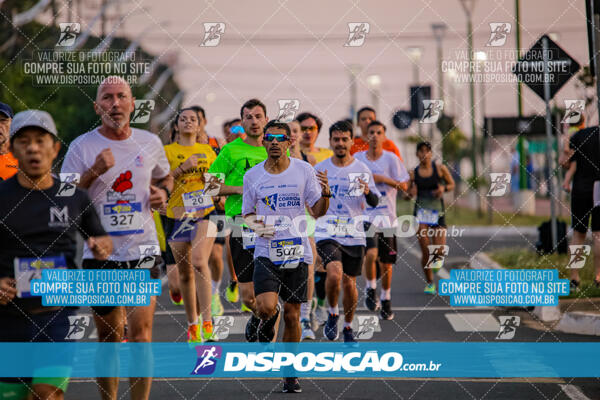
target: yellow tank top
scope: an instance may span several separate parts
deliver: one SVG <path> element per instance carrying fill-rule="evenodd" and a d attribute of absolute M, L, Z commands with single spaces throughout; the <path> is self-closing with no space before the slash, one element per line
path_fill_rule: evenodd
<path fill-rule="evenodd" d="M 182 218 L 187 209 L 188 215 L 199 218 L 207 215 L 215 209 L 211 198 L 202 198 L 202 191 L 204 188 L 204 174 L 217 157 L 210 145 L 197 143 L 191 146 L 183 146 L 177 143 L 173 143 L 165 146 L 165 152 L 172 171 L 185 162 L 190 156 L 195 155 L 198 159 L 197 167 L 181 175 L 175 180 L 173 190 L 167 206 L 167 217 L 178 219 Z M 194 210 L 190 214 L 189 209 Z"/>
<path fill-rule="evenodd" d="M 314 156 L 316 160 L 317 164 L 333 156 L 333 151 L 329 149 L 323 148 L 318 148 L 317 146 L 316 151 L 311 152 L 307 153 L 310 154 Z"/>

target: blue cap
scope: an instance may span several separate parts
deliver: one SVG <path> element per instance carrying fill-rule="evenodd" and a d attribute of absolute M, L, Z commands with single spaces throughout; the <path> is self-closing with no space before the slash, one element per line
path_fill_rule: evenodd
<path fill-rule="evenodd" d="M 14 116 L 12 108 L 7 104 L 0 102 L 0 112 L 4 114 L 8 117 L 11 118 Z"/>

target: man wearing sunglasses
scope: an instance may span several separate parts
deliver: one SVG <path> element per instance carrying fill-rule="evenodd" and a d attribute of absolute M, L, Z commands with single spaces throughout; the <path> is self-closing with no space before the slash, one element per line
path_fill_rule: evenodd
<path fill-rule="evenodd" d="M 246 134 L 244 139 L 239 137 L 222 148 L 220 153 L 210 167 L 208 172 L 213 174 L 220 173 L 224 175 L 224 182 L 219 191 L 219 195 L 228 197 L 225 203 L 225 211 L 228 221 L 233 221 L 230 227 L 232 231 L 229 237 L 229 247 L 235 271 L 239 285 L 243 306 L 242 311 L 251 310 L 252 314 L 246 326 L 245 336 L 247 341 L 254 343 L 257 339 L 257 331 L 260 320 L 255 313 L 256 308 L 255 301 L 253 279 L 254 264 L 253 260 L 254 246 L 254 232 L 250 231 L 240 223 L 242 207 L 243 177 L 251 168 L 267 159 L 267 154 L 261 142 L 264 128 L 268 120 L 265 104 L 257 99 L 250 99 L 243 104 L 240 111 L 241 123 Z"/>
<path fill-rule="evenodd" d="M 308 281 L 308 264 L 312 263 L 313 256 L 306 229 L 306 223 L 299 222 L 305 215 L 305 207 L 309 207 L 315 217 L 323 216 L 327 211 L 331 194 L 328 184 L 327 171 L 316 172 L 309 163 L 288 156 L 287 151 L 290 145 L 290 129 L 286 123 L 271 121 L 265 126 L 263 144 L 268 154 L 268 159 L 252 168 L 244 175 L 242 215 L 249 227 L 255 231 L 257 235 L 254 252 L 254 270 L 253 279 L 257 314 L 261 320 L 258 330 L 258 339 L 262 342 L 270 342 L 275 335 L 275 325 L 280 312 L 278 295 L 284 303 L 284 314 L 285 328 L 283 336 L 283 342 L 299 342 L 301 333 L 299 319 L 301 303 L 306 301 Z M 297 378 L 285 378 L 283 392 L 301 392 Z"/>

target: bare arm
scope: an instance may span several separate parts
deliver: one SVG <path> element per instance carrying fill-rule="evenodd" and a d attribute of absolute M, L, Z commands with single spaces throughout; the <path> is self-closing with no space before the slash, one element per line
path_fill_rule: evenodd
<path fill-rule="evenodd" d="M 92 252 L 95 259 L 100 260 L 106 260 L 113 251 L 113 244 L 111 238 L 107 235 L 102 236 L 90 237 L 87 240 L 88 247 Z"/>
<path fill-rule="evenodd" d="M 88 189 L 92 184 L 99 176 L 103 174 L 115 165 L 114 157 L 110 148 L 106 148 L 100 152 L 97 156 L 95 161 L 91 168 L 86 171 L 81 175 L 80 180 L 78 187 L 85 189 Z"/>
<path fill-rule="evenodd" d="M 446 192 L 449 192 L 455 189 L 455 182 L 450 173 L 448 169 L 445 165 L 440 165 L 440 170 L 442 174 L 442 178 L 444 179 L 446 183 L 445 188 Z"/>

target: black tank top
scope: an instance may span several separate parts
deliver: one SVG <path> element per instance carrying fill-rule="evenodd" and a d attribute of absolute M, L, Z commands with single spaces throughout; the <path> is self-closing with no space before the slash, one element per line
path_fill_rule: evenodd
<path fill-rule="evenodd" d="M 300 150 L 301 156 L 303 161 L 308 162 L 308 159 L 305 153 L 301 151 Z"/>
<path fill-rule="evenodd" d="M 419 166 L 415 167 L 414 172 L 414 180 L 417 187 L 417 198 L 416 200 L 417 204 L 422 203 L 430 203 L 433 199 L 437 200 L 432 192 L 438 188 L 438 184 L 442 182 L 443 180 L 438 173 L 437 167 L 435 162 L 432 162 L 432 174 L 428 177 L 424 177 L 420 176 L 419 172 Z M 438 199 L 441 203 L 442 210 L 444 206 L 443 199 Z"/>

